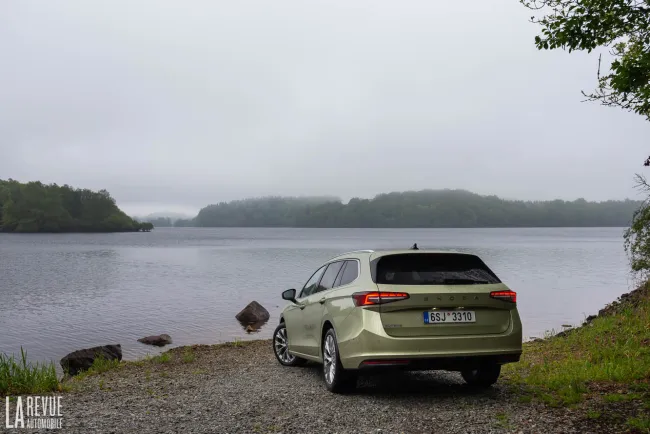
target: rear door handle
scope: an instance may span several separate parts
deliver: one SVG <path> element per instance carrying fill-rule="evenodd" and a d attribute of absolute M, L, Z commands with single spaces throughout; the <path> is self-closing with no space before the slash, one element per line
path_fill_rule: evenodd
<path fill-rule="evenodd" d="M 321 304 L 324 304 L 326 300 L 327 299 L 323 298 L 319 300 L 320 305 Z"/>

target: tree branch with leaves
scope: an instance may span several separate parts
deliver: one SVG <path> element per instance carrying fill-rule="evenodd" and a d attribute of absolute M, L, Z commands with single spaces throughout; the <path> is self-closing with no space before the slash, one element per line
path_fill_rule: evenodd
<path fill-rule="evenodd" d="M 541 17 L 531 16 L 531 21 L 541 26 L 541 34 L 535 37 L 536 47 L 541 50 L 564 49 L 570 52 L 574 50 L 585 50 L 589 52 L 599 47 L 608 47 L 612 59 L 608 72 L 602 73 L 600 57 L 597 74 L 597 88 L 590 93 L 582 92 L 588 101 L 596 101 L 606 106 L 617 107 L 643 116 L 650 121 L 650 5 L 648 0 L 519 0 L 523 5 L 532 10 L 547 13 Z M 650 167 L 650 156 L 644 164 Z"/>

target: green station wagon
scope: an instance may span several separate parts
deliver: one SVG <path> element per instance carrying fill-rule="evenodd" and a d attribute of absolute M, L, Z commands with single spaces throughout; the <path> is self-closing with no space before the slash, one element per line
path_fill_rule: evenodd
<path fill-rule="evenodd" d="M 516 293 L 508 288 L 482 260 L 475 255 L 442 251 L 409 250 L 379 251 L 365 250 L 346 253 L 331 259 L 315 271 L 301 290 L 290 289 L 283 292 L 282 298 L 291 302 L 282 312 L 279 324 L 274 333 L 273 346 L 277 360 L 284 366 L 296 366 L 311 361 L 322 363 L 325 383 L 331 392 L 343 392 L 356 386 L 359 371 L 387 369 L 459 371 L 466 382 L 472 386 L 489 387 L 497 381 L 502 364 L 519 361 L 522 349 L 522 327 L 516 304 Z"/>

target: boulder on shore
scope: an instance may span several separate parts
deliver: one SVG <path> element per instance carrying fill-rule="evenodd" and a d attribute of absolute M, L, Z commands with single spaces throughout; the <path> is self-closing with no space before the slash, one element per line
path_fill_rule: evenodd
<path fill-rule="evenodd" d="M 138 339 L 138 343 L 139 342 L 150 345 L 159 346 L 164 346 L 172 343 L 172 338 L 167 334 L 162 334 L 158 335 L 149 336 Z"/>
<path fill-rule="evenodd" d="M 99 358 L 103 358 L 106 360 L 122 360 L 122 352 L 120 344 L 115 344 L 113 345 L 106 345 L 75 351 L 67 355 L 61 359 L 60 363 L 64 371 L 70 375 L 76 375 L 82 371 L 87 370 L 92 366 L 95 359 Z"/>
<path fill-rule="evenodd" d="M 243 323 L 250 324 L 264 322 L 269 321 L 270 315 L 268 311 L 256 301 L 252 301 L 240 312 L 236 315 L 236 319 Z"/>

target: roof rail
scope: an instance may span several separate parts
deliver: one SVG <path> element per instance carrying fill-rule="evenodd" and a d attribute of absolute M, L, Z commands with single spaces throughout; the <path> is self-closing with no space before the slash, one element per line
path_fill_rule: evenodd
<path fill-rule="evenodd" d="M 351 251 L 339 254 L 329 259 L 333 259 L 342 256 L 354 253 L 374 253 L 374 250 L 367 249 L 365 250 L 359 250 Z"/>

